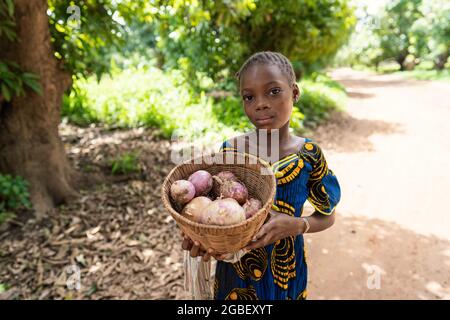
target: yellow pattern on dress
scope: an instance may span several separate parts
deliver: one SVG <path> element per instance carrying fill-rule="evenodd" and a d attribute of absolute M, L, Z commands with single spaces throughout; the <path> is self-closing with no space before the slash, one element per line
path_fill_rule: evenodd
<path fill-rule="evenodd" d="M 240 260 L 232 264 L 235 270 L 239 277 L 243 280 L 245 280 L 249 277 L 254 280 L 257 281 L 261 279 L 266 271 L 268 258 L 267 251 L 263 248 L 257 248 L 245 254 Z"/>
<path fill-rule="evenodd" d="M 288 281 L 296 276 L 295 265 L 296 267 L 294 244 L 294 238 L 295 237 L 292 236 L 279 240 L 275 245 L 272 251 L 271 258 L 271 269 L 275 284 L 277 284 L 280 288 L 284 289 L 288 289 Z"/>
<path fill-rule="evenodd" d="M 251 285 L 247 288 L 235 288 L 231 290 L 229 294 L 225 297 L 225 300 L 258 300 L 258 299 L 255 288 Z"/>

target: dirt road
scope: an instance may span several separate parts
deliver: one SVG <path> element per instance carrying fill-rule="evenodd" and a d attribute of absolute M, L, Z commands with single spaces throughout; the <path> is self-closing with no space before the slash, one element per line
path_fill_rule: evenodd
<path fill-rule="evenodd" d="M 450 188 L 450 125 L 450 83 L 405 80 L 392 75 L 377 75 L 345 69 L 333 71 L 332 76 L 346 87 L 349 94 L 346 112 L 332 117 L 330 121 L 319 128 L 313 137 L 322 145 L 330 167 L 338 177 L 342 188 L 342 200 L 337 209 L 339 218 L 333 228 L 325 232 L 307 236 L 310 272 L 309 299 L 450 299 L 450 219 L 447 201 Z"/>

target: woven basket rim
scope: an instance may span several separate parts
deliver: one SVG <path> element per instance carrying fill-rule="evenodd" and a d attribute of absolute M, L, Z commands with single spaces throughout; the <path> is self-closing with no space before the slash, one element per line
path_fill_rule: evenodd
<path fill-rule="evenodd" d="M 174 217 L 175 216 L 186 224 L 194 227 L 205 228 L 212 230 L 227 230 L 232 229 L 243 226 L 255 220 L 259 215 L 264 214 L 267 206 L 272 206 L 269 203 L 273 202 L 276 190 L 276 180 L 272 170 L 271 169 L 270 164 L 262 159 L 252 154 L 233 151 L 233 152 L 248 158 L 255 158 L 259 164 L 269 170 L 272 181 L 273 188 L 272 188 L 270 196 L 262 206 L 260 210 L 250 218 L 243 221 L 237 224 L 225 226 L 203 224 L 189 220 L 175 210 L 173 208 L 170 202 L 170 197 L 163 192 L 169 182 L 169 179 L 177 169 L 183 165 L 190 164 L 197 159 L 204 158 L 204 155 L 188 159 L 177 165 L 173 168 L 166 177 L 161 187 L 161 196 L 163 203 L 165 207 L 170 213 Z M 209 154 L 208 156 L 227 153 L 227 151 L 222 151 Z"/>

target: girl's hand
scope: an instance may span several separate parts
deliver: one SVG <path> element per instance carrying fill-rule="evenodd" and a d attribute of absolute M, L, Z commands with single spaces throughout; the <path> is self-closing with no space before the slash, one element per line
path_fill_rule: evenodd
<path fill-rule="evenodd" d="M 211 257 L 213 257 L 217 260 L 223 260 L 228 255 L 224 254 L 220 254 L 216 253 L 211 249 L 207 249 L 207 250 L 200 245 L 200 243 L 191 239 L 186 235 L 182 232 L 183 241 L 182 244 L 182 249 L 189 251 L 190 251 L 190 256 L 193 257 L 202 256 L 205 262 L 209 261 Z"/>
<path fill-rule="evenodd" d="M 271 210 L 269 219 L 261 228 L 250 243 L 243 249 L 247 251 L 266 246 L 272 243 L 274 243 L 278 240 L 286 238 L 290 236 L 295 236 L 301 233 L 303 229 L 302 225 L 303 221 L 300 219 L 281 213 Z"/>

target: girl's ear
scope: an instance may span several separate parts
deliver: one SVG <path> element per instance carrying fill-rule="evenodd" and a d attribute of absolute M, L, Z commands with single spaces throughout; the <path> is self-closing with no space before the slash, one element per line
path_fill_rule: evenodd
<path fill-rule="evenodd" d="M 293 89 L 293 98 L 294 102 L 298 102 L 298 101 L 300 97 L 300 93 L 301 93 L 299 88 L 297 84 L 295 83 L 294 82 Z"/>

